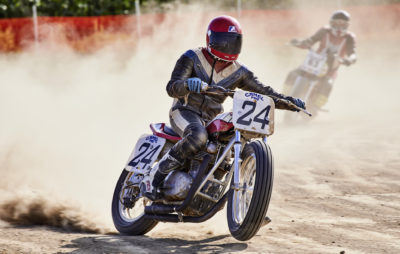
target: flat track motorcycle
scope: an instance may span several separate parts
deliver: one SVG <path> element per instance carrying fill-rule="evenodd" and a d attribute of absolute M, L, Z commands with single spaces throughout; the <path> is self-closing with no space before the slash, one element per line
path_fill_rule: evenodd
<path fill-rule="evenodd" d="M 311 48 L 310 47 L 308 53 L 302 64 L 295 70 L 290 72 L 285 82 L 285 85 L 283 93 L 293 97 L 302 99 L 307 105 L 307 108 L 313 116 L 316 116 L 319 112 L 324 111 L 321 107 L 326 103 L 327 98 L 323 91 L 327 88 L 322 88 L 323 80 L 325 79 L 329 79 L 329 85 L 331 86 L 336 75 L 330 72 L 328 66 L 328 61 L 332 63 L 331 69 L 336 69 L 343 63 L 343 59 L 336 54 L 322 53 L 318 53 Z M 293 114 L 286 112 L 284 116 L 285 122 L 292 122 L 301 119 L 302 116 Z M 290 45 L 297 46 L 296 43 L 291 42 Z M 303 119 L 311 119 L 306 117 Z"/>
<path fill-rule="evenodd" d="M 243 241 L 250 239 L 257 233 L 260 227 L 270 221 L 266 215 L 272 191 L 273 181 L 273 158 L 266 137 L 274 133 L 274 115 L 275 105 L 271 97 L 251 92 L 227 90 L 221 87 L 209 87 L 205 94 L 223 94 L 233 97 L 233 112 L 221 114 L 207 124 L 209 139 L 205 149 L 184 162 L 184 166 L 178 170 L 170 172 L 166 178 L 161 189 L 162 199 L 153 202 L 143 196 L 144 190 L 152 190 L 151 182 L 157 167 L 157 163 L 181 137 L 163 123 L 149 125 L 154 134 L 145 134 L 139 139 L 120 176 L 116 185 L 112 201 L 112 216 L 115 227 L 121 234 L 136 235 L 141 235 L 150 231 L 159 222 L 184 222 L 199 223 L 209 219 L 224 207 L 227 201 L 227 218 L 230 232 L 234 238 Z M 281 100 L 292 107 L 301 110 L 289 101 Z"/>

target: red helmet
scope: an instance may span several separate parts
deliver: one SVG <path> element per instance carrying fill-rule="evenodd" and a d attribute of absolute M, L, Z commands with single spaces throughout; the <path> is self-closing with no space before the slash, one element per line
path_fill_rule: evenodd
<path fill-rule="evenodd" d="M 208 27 L 206 40 L 207 44 L 207 49 L 211 54 L 219 59 L 226 61 L 233 61 L 237 59 L 239 54 L 241 50 L 242 40 L 242 31 L 240 25 L 238 21 L 232 17 L 228 16 L 218 16 L 211 21 Z"/>

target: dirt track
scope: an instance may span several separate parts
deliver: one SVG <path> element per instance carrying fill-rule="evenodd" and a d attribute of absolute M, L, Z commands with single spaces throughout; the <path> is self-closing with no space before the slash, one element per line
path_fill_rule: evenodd
<path fill-rule="evenodd" d="M 315 123 L 296 131 L 282 130 L 278 133 L 289 140 L 294 139 L 300 140 L 295 148 L 302 150 L 307 148 L 307 152 L 300 158 L 295 154 L 284 154 L 290 159 L 283 161 L 278 157 L 285 151 L 285 142 L 282 136 L 280 145 L 274 144 L 276 167 L 275 187 L 269 213 L 273 221 L 259 231 L 256 237 L 247 242 L 239 242 L 230 237 L 225 221 L 225 214 L 221 213 L 210 221 L 196 226 L 188 225 L 162 224 L 147 236 L 139 237 L 69 233 L 55 228 L 39 227 L 16 227 L 3 225 L 0 234 L 0 253 L 52 253 L 56 252 L 75 253 L 148 253 L 165 252 L 176 253 L 203 252 L 308 253 L 339 253 L 343 250 L 347 253 L 398 253 L 400 249 L 400 225 L 399 146 L 400 141 L 390 129 L 379 135 L 377 126 L 366 127 L 373 139 L 366 138 L 365 133 L 360 133 L 362 127 L 346 129 L 332 129 L 330 123 L 318 123 L 319 129 L 315 130 Z M 333 131 L 332 136 L 321 141 L 319 135 Z M 309 149 L 308 143 L 315 143 L 317 139 L 320 146 Z M 310 162 L 305 158 L 320 154 Z M 300 160 L 300 164 L 293 163 Z M 377 131 L 371 131 L 371 127 Z M 334 149 L 337 145 L 340 149 Z"/>
<path fill-rule="evenodd" d="M 85 234 L 56 227 L 36 226 L 14 226 L 5 222 L 0 223 L 0 253 L 186 253 L 190 252 L 211 253 L 237 252 L 248 253 L 400 253 L 400 134 L 398 68 L 400 59 L 399 38 L 388 42 L 379 42 L 379 46 L 365 42 L 358 47 L 359 61 L 355 66 L 342 69 L 327 107 L 330 111 L 301 126 L 285 126 L 280 122 L 281 112 L 277 112 L 276 132 L 269 140 L 275 159 L 275 174 L 274 189 L 268 213 L 272 220 L 270 224 L 262 228 L 254 238 L 247 242 L 238 242 L 229 235 L 224 212 L 207 222 L 200 224 L 160 224 L 146 236 L 132 237 L 109 234 Z M 9 125 L 3 125 L 0 133 L 1 163 L 0 195 L 4 200 L 17 199 L 29 203 L 32 192 L 45 197 L 49 211 L 74 212 L 66 220 L 78 220 L 78 224 L 91 226 L 93 222 L 99 224 L 102 232 L 116 233 L 112 227 L 109 210 L 112 191 L 119 172 L 138 136 L 147 130 L 147 124 L 156 120 L 166 121 L 170 99 L 166 98 L 163 87 L 175 60 L 182 50 L 170 51 L 166 49 L 159 54 L 169 54 L 172 59 L 161 59 L 151 67 L 160 71 L 160 77 L 156 77 L 150 72 L 143 72 L 142 66 L 149 52 L 145 50 L 129 60 L 127 56 L 116 65 L 111 63 L 115 56 L 107 54 L 83 57 L 68 53 L 63 56 L 40 56 L 31 53 L 13 57 L 2 57 L 0 64 L 5 71 L 0 74 L 0 78 L 13 85 L 0 86 L 0 113 Z M 269 54 L 274 51 L 281 52 L 287 48 L 269 48 L 259 51 L 251 49 L 245 62 L 249 62 L 262 79 L 270 80 L 269 84 L 280 84 L 289 69 L 298 63 L 303 55 L 292 49 L 295 64 L 288 68 L 290 60 Z M 142 93 L 138 95 L 132 87 L 132 79 L 160 86 L 141 86 Z M 150 107 L 152 98 L 156 98 L 162 109 Z M 50 209 L 60 203 L 64 210 Z M 13 216 L 18 220 L 20 213 L 15 210 Z M 143 108 L 149 108 L 146 115 L 142 113 Z M 258 54 L 269 57 L 253 58 Z M 41 66 L 34 64 L 41 58 Z M 142 94 L 152 94 L 144 99 Z M 29 191 L 29 196 L 19 190 Z"/>

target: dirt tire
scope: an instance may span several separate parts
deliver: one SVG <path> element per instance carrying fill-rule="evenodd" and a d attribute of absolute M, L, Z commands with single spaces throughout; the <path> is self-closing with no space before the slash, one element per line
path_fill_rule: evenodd
<path fill-rule="evenodd" d="M 299 82 L 294 82 L 297 84 L 293 84 L 292 90 L 290 94 L 287 94 L 295 98 L 299 98 L 303 99 L 304 98 L 306 94 L 309 81 L 309 79 L 301 76 L 299 78 L 300 78 Z M 284 115 L 284 122 L 288 124 L 294 123 L 299 121 L 303 118 L 299 114 L 299 112 L 290 111 L 286 111 Z"/>
<path fill-rule="evenodd" d="M 120 233 L 128 235 L 142 235 L 147 233 L 157 225 L 158 221 L 148 219 L 144 218 L 144 209 L 142 214 L 138 216 L 135 220 L 129 220 L 125 218 L 121 213 L 121 203 L 119 198 L 121 190 L 124 185 L 125 180 L 129 172 L 125 170 L 123 170 L 116 185 L 112 201 L 112 216 L 114 224 L 116 228 Z M 134 206 L 138 205 L 138 200 Z"/>
<path fill-rule="evenodd" d="M 235 212 L 235 191 L 231 191 L 228 198 L 227 215 L 229 229 L 232 236 L 238 240 L 243 241 L 249 240 L 251 238 L 256 234 L 262 225 L 265 219 L 271 196 L 273 184 L 273 159 L 271 151 L 268 145 L 263 142 L 257 140 L 246 145 L 243 150 L 241 155 L 242 163 L 240 171 L 241 173 L 241 180 L 240 185 L 243 186 L 242 179 L 243 179 L 242 174 L 246 173 L 242 171 L 249 171 L 249 174 L 254 174 L 254 176 L 250 176 L 249 186 L 253 185 L 253 190 L 251 198 L 245 200 L 249 201 L 249 203 L 246 202 L 247 210 L 242 221 L 238 222 L 237 215 Z M 255 160 L 255 162 L 251 169 L 247 169 L 248 160 Z M 242 199 L 248 195 L 246 191 L 242 191 L 237 194 L 242 196 Z"/>

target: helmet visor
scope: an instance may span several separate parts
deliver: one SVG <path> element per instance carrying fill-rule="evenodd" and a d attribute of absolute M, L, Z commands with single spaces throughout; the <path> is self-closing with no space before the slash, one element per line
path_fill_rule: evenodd
<path fill-rule="evenodd" d="M 338 19 L 334 19 L 330 21 L 330 23 L 331 27 L 339 30 L 346 30 L 348 27 L 349 26 L 349 22 L 344 20 Z"/>
<path fill-rule="evenodd" d="M 209 46 L 214 49 L 223 53 L 231 55 L 235 55 L 240 53 L 242 44 L 242 35 L 237 33 L 229 32 L 214 32 L 210 30 L 211 34 L 209 36 Z"/>

